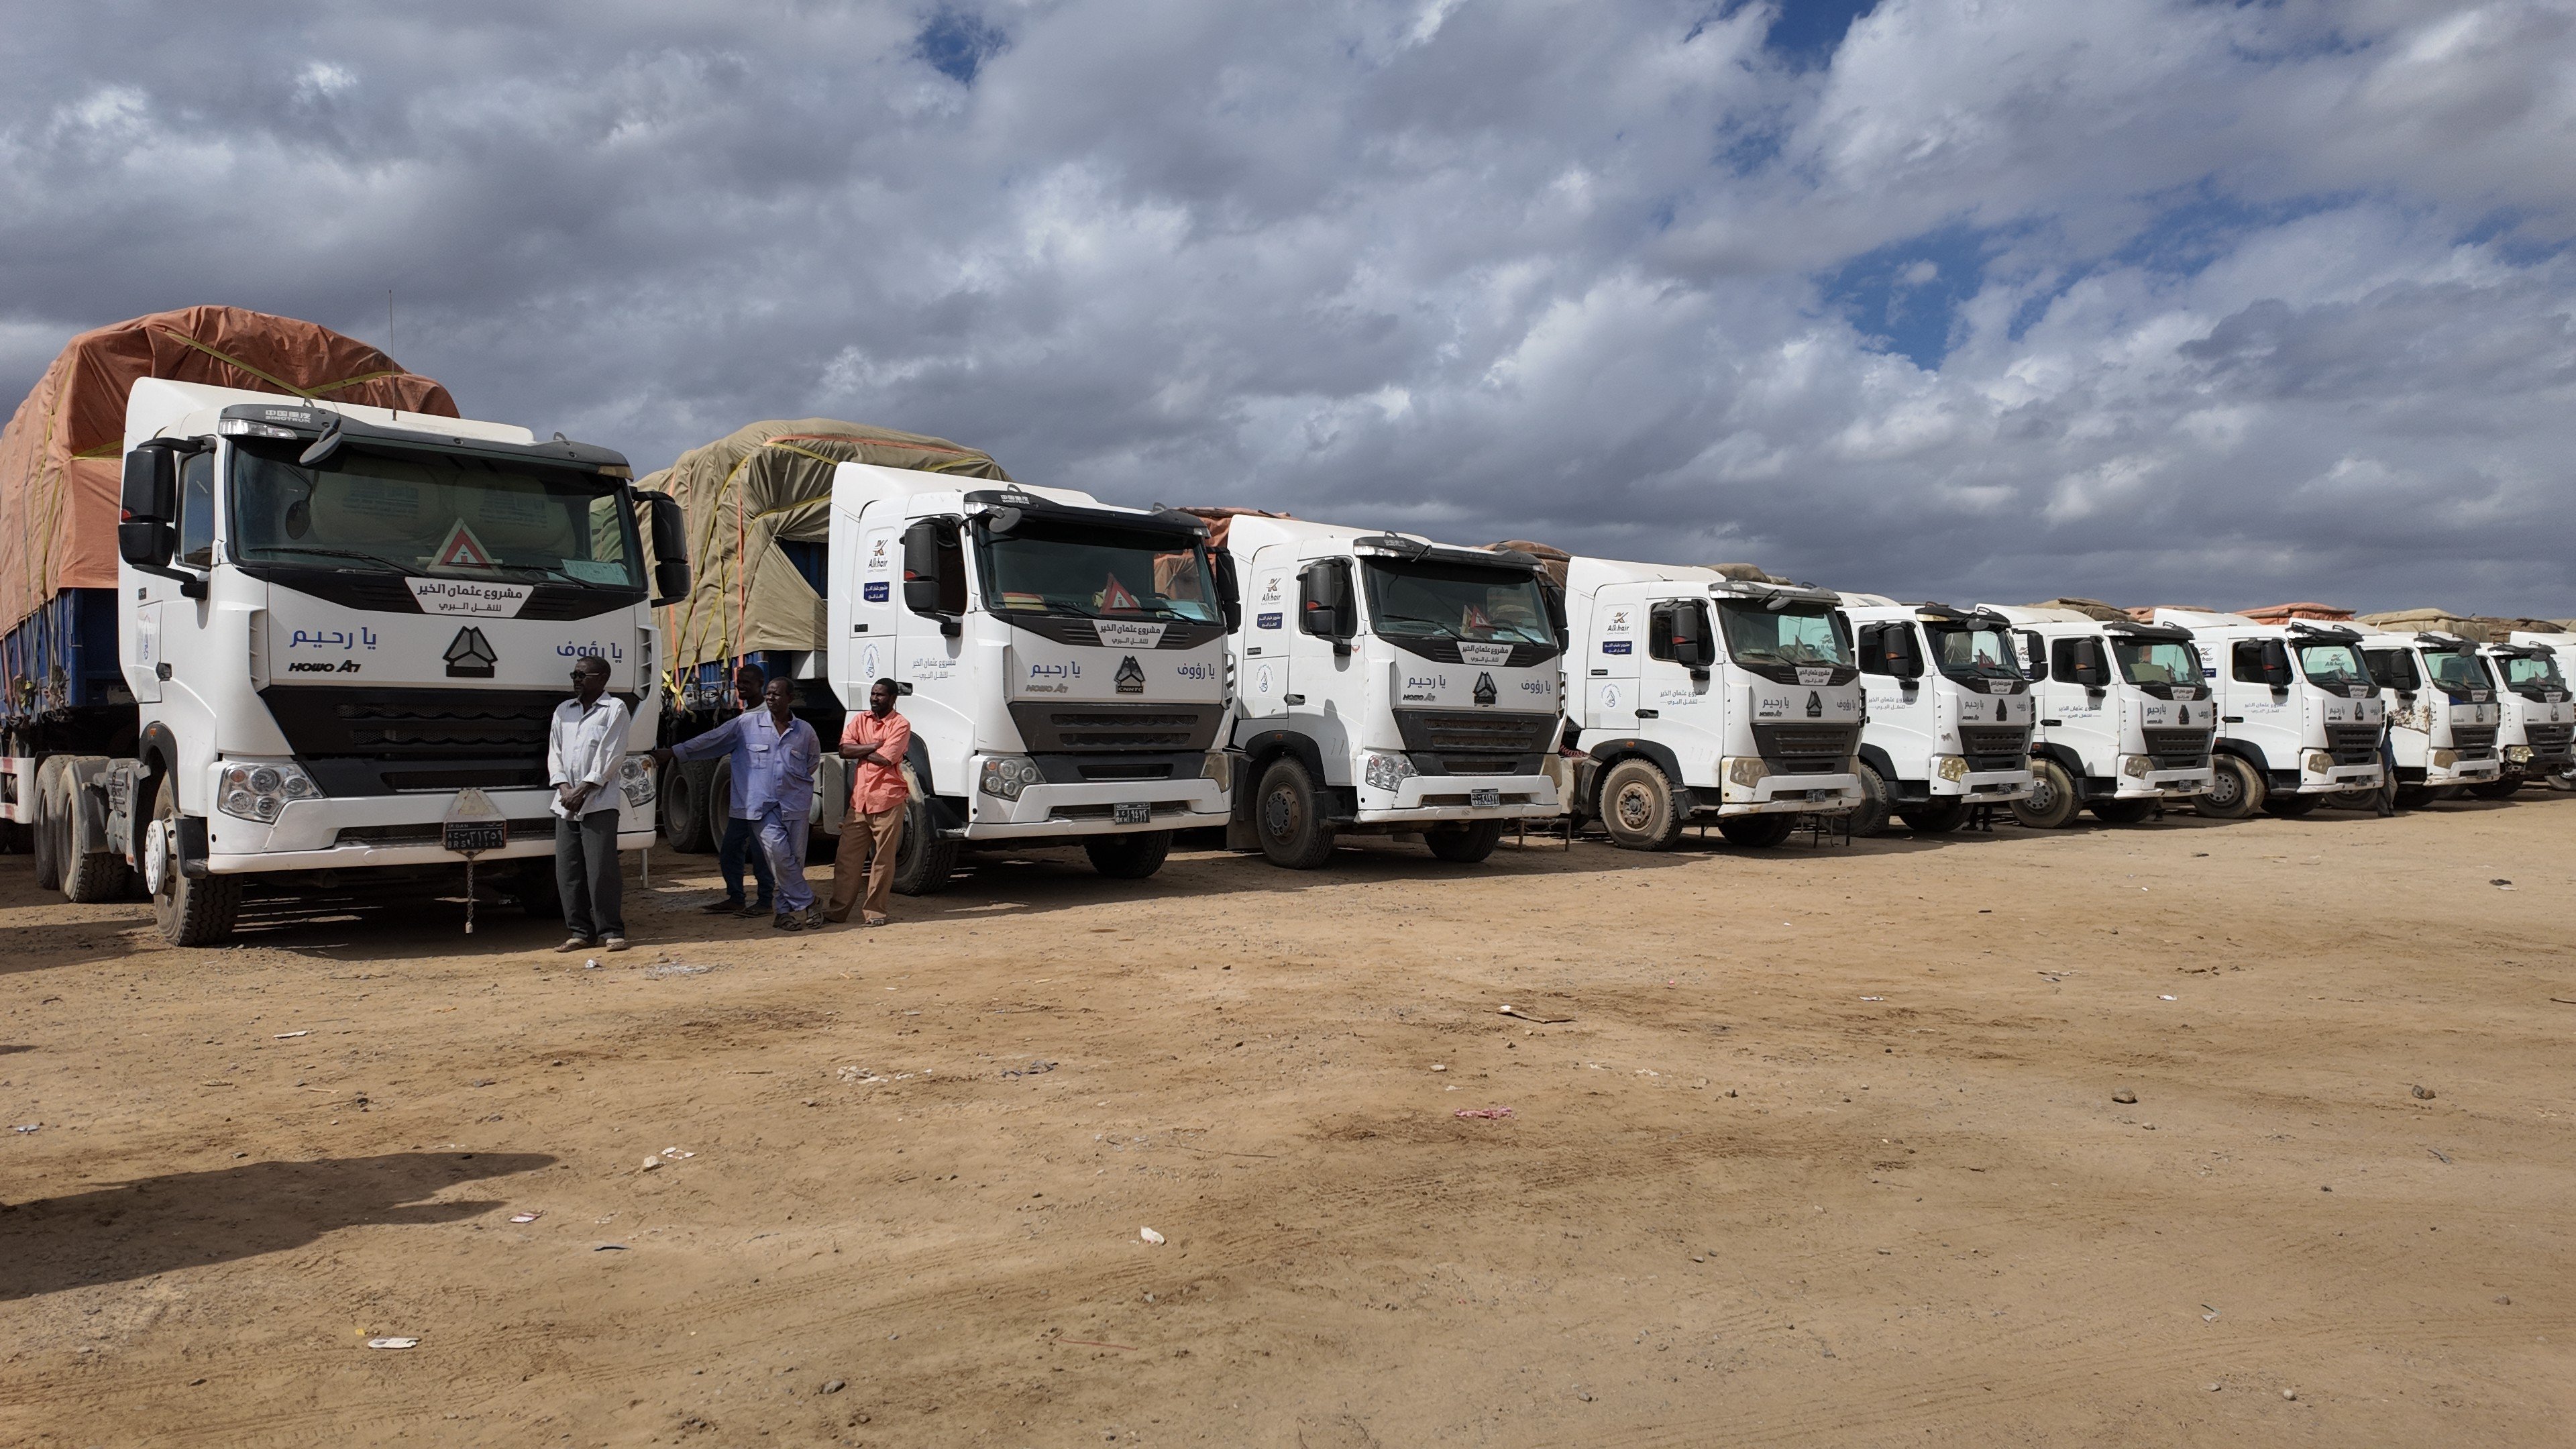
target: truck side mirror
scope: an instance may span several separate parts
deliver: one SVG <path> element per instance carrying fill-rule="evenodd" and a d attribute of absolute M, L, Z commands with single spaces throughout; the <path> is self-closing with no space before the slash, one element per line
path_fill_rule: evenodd
<path fill-rule="evenodd" d="M 1701 601 L 1692 600 L 1670 612 L 1668 625 L 1671 658 L 1696 673 L 1704 673 L 1715 663 L 1716 651 L 1706 607 Z"/>
<path fill-rule="evenodd" d="M 2068 681 L 2090 692 L 2099 692 L 2108 688 L 2109 674 L 2101 640 L 2084 638 L 2075 642 L 2073 667 L 2067 674 Z"/>
<path fill-rule="evenodd" d="M 1208 553 L 1222 615 L 1228 632 L 1238 631 L 1241 626 L 1241 602 L 1240 583 L 1234 559 L 1230 552 L 1220 549 L 1212 549 Z"/>
<path fill-rule="evenodd" d="M 922 519 L 908 526 L 903 536 L 905 607 L 916 614 L 940 619 L 944 633 L 955 634 L 964 610 L 965 581 L 963 576 L 962 555 L 951 526 L 943 519 Z"/>
<path fill-rule="evenodd" d="M 2281 640 L 2264 640 L 2261 645 L 2260 670 L 2263 682 L 2272 689 L 2281 690 L 2289 688 L 2294 680 L 2286 646 Z"/>
<path fill-rule="evenodd" d="M 664 493 L 638 494 L 639 499 L 647 504 L 651 546 L 655 561 L 653 607 L 672 605 L 684 599 L 691 589 L 691 571 L 688 558 L 684 513 L 679 502 Z"/>
<path fill-rule="evenodd" d="M 177 449 L 168 443 L 156 440 L 127 453 L 124 463 L 118 541 L 120 559 L 139 568 L 158 568 L 167 565 L 174 547 L 177 506 Z"/>
<path fill-rule="evenodd" d="M 1910 685 L 1923 674 L 1923 658 L 1917 646 L 1917 638 L 1913 627 L 1901 624 L 1891 624 L 1884 627 L 1881 638 L 1888 673 Z"/>
<path fill-rule="evenodd" d="M 1300 628 L 1307 634 L 1332 640 L 1339 646 L 1355 636 L 1357 629 L 1355 600 L 1351 596 L 1351 581 L 1348 564 L 1340 559 L 1315 564 L 1300 576 Z"/>
<path fill-rule="evenodd" d="M 1538 581 L 1551 630 L 1558 643 L 1560 651 L 1570 649 L 1571 640 L 1569 619 L 1563 589 L 1544 576 Z"/>

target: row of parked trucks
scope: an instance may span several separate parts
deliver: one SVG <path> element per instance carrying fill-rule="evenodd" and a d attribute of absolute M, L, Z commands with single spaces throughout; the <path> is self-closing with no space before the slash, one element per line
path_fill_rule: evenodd
<path fill-rule="evenodd" d="M 1133 508 L 1011 480 L 980 453 L 897 434 L 907 466 L 864 461 L 805 424 L 762 433 L 815 470 L 798 537 L 761 545 L 792 564 L 816 634 L 756 651 L 737 647 L 753 599 L 751 508 L 735 497 L 732 564 L 693 578 L 691 559 L 724 555 L 725 516 L 681 476 L 637 480 L 617 452 L 455 416 L 442 391 L 345 338 L 255 314 L 196 308 L 125 325 L 198 341 L 116 382 L 116 431 L 86 442 L 103 404 L 60 362 L 0 444 L 0 530 L 27 528 L 50 460 L 57 541 L 0 556 L 0 587 L 36 600 L 0 644 L 11 685 L 0 746 L 0 829 L 33 848 L 40 882 L 81 901 L 141 893 L 173 942 L 210 943 L 232 932 L 248 885 L 319 888 L 488 866 L 532 912 L 552 909 L 545 729 L 575 659 L 599 655 L 634 714 L 619 790 L 621 847 L 644 848 L 658 829 L 701 849 L 730 789 L 720 761 L 657 778 L 650 749 L 721 718 L 723 669 L 747 654 L 801 684 L 800 707 L 828 731 L 877 678 L 893 679 L 913 729 L 899 890 L 936 891 L 968 849 L 1078 843 L 1105 875 L 1150 876 L 1179 831 L 1206 828 L 1285 867 L 1319 867 L 1343 836 L 1411 834 L 1446 861 L 1481 861 L 1508 830 L 1571 815 L 1627 849 L 1666 849 L 1695 823 L 1744 845 L 1778 844 L 1801 818 L 1849 816 L 1857 832 L 1954 830 L 1981 806 L 2050 829 L 2085 811 L 2119 824 L 2179 801 L 2224 818 L 2468 789 L 2492 795 L 2570 770 L 2569 635 L 2518 635 L 2506 643 L 2169 609 L 2137 621 L 2050 607 L 1905 603 L 1717 570 L 1466 546 L 1231 509 Z M 812 808 L 819 833 L 837 832 L 845 783 L 828 757 Z M 82 553 L 79 530 L 113 533 L 111 569 Z M 712 642 L 696 638 L 701 603 L 729 621 Z"/>

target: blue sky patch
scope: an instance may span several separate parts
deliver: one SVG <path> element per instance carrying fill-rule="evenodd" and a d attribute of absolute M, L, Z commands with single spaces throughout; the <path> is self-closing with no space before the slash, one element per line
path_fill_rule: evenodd
<path fill-rule="evenodd" d="M 1820 67 L 1829 63 L 1851 24 L 1873 11 L 1878 0 L 1782 0 L 1780 11 L 1766 35 L 1765 45 L 1802 68 Z"/>
<path fill-rule="evenodd" d="M 1951 349 L 1958 306 L 1975 295 L 1982 284 L 1993 231 L 1957 224 L 1891 243 L 1853 259 L 1818 280 L 1824 304 L 1843 315 L 1880 350 L 1903 354 L 1928 371 L 1938 367 Z"/>
<path fill-rule="evenodd" d="M 1008 37 L 978 15 L 943 6 L 929 18 L 915 37 L 914 54 L 929 65 L 963 85 L 972 85 L 982 64 L 1005 47 Z"/>

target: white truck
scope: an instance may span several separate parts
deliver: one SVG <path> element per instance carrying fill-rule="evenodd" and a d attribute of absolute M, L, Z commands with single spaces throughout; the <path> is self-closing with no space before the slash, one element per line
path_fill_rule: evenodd
<path fill-rule="evenodd" d="M 2512 631 L 2504 644 L 2489 646 L 2485 653 L 2503 688 L 2498 745 L 2504 761 L 2504 775 L 2494 787 L 2482 787 L 2478 793 L 2499 799 L 2532 782 L 2564 784 L 2576 770 L 2576 697 L 2572 697 L 2565 664 L 2576 657 L 2576 634 Z"/>
<path fill-rule="evenodd" d="M 2085 809 L 2107 824 L 2132 824 L 2145 818 L 2163 803 L 2198 799 L 2212 782 L 2212 744 L 2219 716 L 2191 630 L 2174 625 L 2098 619 L 2079 611 L 2057 607 L 1980 605 L 2009 623 L 2017 662 L 2033 685 L 2036 720 L 2031 746 L 2033 789 L 2012 808 L 2018 822 L 2029 828 L 2064 829 Z"/>
<path fill-rule="evenodd" d="M 1856 771 L 1866 800 L 1854 813 L 1854 835 L 1881 835 L 1893 814 L 1921 834 L 1956 830 L 1976 804 L 2008 805 L 2026 798 L 2033 786 L 2030 746 L 2034 720 L 2032 686 L 2020 667 L 2004 616 L 1987 610 L 1962 610 L 1940 603 L 1902 604 L 1884 596 L 1846 592 L 1839 597 L 1852 627 L 1866 710 Z"/>
<path fill-rule="evenodd" d="M 2411 808 L 2498 782 L 2503 769 L 2497 738 L 2502 707 L 2497 701 L 2498 691 L 2476 643 L 2460 636 L 2437 632 L 2393 631 L 2360 625 L 2363 656 L 2385 703 L 2390 764 L 2394 766 L 2396 804 Z"/>
<path fill-rule="evenodd" d="M 2211 788 L 2197 803 L 2199 814 L 2237 820 L 2261 811 L 2288 818 L 2309 814 L 2332 795 L 2381 789 L 2385 779 L 2381 751 L 2386 706 L 2360 652 L 2363 635 L 2352 627 L 2301 620 L 2272 625 L 2234 614 L 2169 608 L 2155 610 L 2154 622 L 2190 629 L 2219 711 Z"/>
<path fill-rule="evenodd" d="M 1561 733 L 1560 635 L 1537 559 L 1521 553 L 1442 545 L 1415 536 L 1246 514 L 1230 517 L 1223 545 L 1246 595 L 1231 649 L 1238 701 L 1232 741 L 1244 783 L 1228 833 L 1229 848 L 1258 849 L 1275 865 L 1309 870 L 1327 863 L 1337 834 L 1420 834 L 1435 856 L 1461 864 L 1485 860 L 1511 822 L 1561 815 L 1561 792 L 1546 766 Z"/>
<path fill-rule="evenodd" d="M 1788 838 L 1799 816 L 1846 814 L 1864 803 L 1857 763 L 1865 706 L 1849 625 L 1827 589 L 1737 580 L 1705 568 L 1577 557 L 1567 564 L 1565 604 L 1571 643 L 1565 674 L 1577 746 L 1584 754 L 1576 775 L 1574 814 L 1599 821 L 1613 843 L 1627 849 L 1668 850 L 1694 821 L 1714 821 L 1727 840 L 1747 846 L 1773 846 Z"/>
<path fill-rule="evenodd" d="M 645 849 L 655 831 L 650 760 L 659 700 L 640 520 L 663 546 L 653 593 L 686 592 L 677 509 L 635 493 L 622 455 L 512 426 L 146 378 L 127 397 L 113 636 L 123 688 L 13 728 L 7 815 L 33 828 L 40 875 L 77 900 L 111 899 L 138 876 L 164 937 L 179 945 L 215 943 L 231 933 L 246 882 L 274 888 L 346 880 L 346 873 L 446 875 L 468 860 L 506 862 L 531 910 L 551 909 L 554 822 L 545 767 L 549 721 L 578 656 L 599 654 L 634 717 L 619 783 L 619 848 Z M 91 754 L 73 737 L 125 745 Z"/>
<path fill-rule="evenodd" d="M 913 791 L 895 885 L 910 895 L 945 886 L 965 848 L 1079 843 L 1102 875 L 1143 879 L 1163 866 L 1175 830 L 1222 826 L 1229 817 L 1227 625 L 1235 606 L 1231 575 L 1209 554 L 1206 524 L 1184 513 L 1109 506 L 1080 491 L 952 479 L 908 469 L 842 461 L 832 475 L 826 594 L 828 680 L 849 711 L 864 709 L 874 680 L 893 679 L 913 733 L 908 765 Z M 817 820 L 836 833 L 839 773 L 828 760 Z"/>

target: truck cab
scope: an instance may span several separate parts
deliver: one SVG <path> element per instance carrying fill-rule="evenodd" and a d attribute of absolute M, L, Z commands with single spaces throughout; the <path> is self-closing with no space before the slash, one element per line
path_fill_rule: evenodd
<path fill-rule="evenodd" d="M 962 850 L 988 845 L 1079 844 L 1102 875 L 1139 879 L 1160 870 L 1176 830 L 1224 824 L 1229 815 L 1230 764 L 1222 749 L 1231 711 L 1224 642 L 1235 601 L 1229 576 L 1210 556 L 1205 523 L 1184 513 L 1109 506 L 1080 491 L 1015 484 L 960 487 L 919 471 L 843 461 L 833 475 L 829 532 L 828 679 L 848 710 L 864 709 L 874 680 L 892 679 L 913 732 L 908 768 L 913 789 L 896 885 L 916 895 L 945 885 Z"/>
<path fill-rule="evenodd" d="M 618 783 L 619 849 L 644 850 L 654 837 L 653 745 L 660 701 L 649 595 L 686 591 L 677 509 L 633 490 L 625 458 L 603 447 L 537 439 L 526 428 L 145 378 L 128 395 L 116 614 L 123 675 L 138 717 L 131 756 L 74 760 L 75 785 L 100 790 L 101 839 L 114 858 L 138 871 L 165 936 L 183 945 L 217 941 L 230 932 L 244 880 L 511 861 L 525 898 L 550 897 L 555 828 L 546 766 L 549 723 L 576 660 L 596 654 L 633 715 Z M 648 590 L 641 529 L 649 525 L 665 562 Z"/>
<path fill-rule="evenodd" d="M 1855 812 L 1855 835 L 1882 834 L 1892 813 L 1919 833 L 1942 833 L 1957 829 L 1975 804 L 2006 805 L 2026 798 L 2032 786 L 2030 743 L 2034 717 L 2031 684 L 2018 665 L 2008 621 L 2000 614 L 1933 603 L 1905 605 L 1879 595 L 1845 593 L 1840 597 L 1853 632 L 1866 708 L 1857 773 L 1867 802 Z"/>
<path fill-rule="evenodd" d="M 1571 646 L 1565 675 L 1579 750 L 1574 813 L 1600 822 L 1613 843 L 1627 849 L 1668 850 L 1692 822 L 1712 822 L 1737 845 L 1770 846 L 1787 839 L 1799 816 L 1847 814 L 1865 801 L 1856 765 L 1866 707 L 1849 623 L 1829 590 L 1733 579 L 1710 569 L 1576 557 L 1567 562 L 1566 607 Z"/>
<path fill-rule="evenodd" d="M 2496 783 L 2503 771 L 2498 735 L 2502 705 L 2480 645 L 2461 636 L 2432 632 L 2388 631 L 2363 626 L 2362 654 L 2385 701 L 2390 760 L 2393 764 L 2398 803 L 2411 808 Z"/>
<path fill-rule="evenodd" d="M 2017 661 L 2032 685 L 2036 719 L 2031 746 L 2033 791 L 2013 807 L 2017 821 L 2030 828 L 2065 829 L 2082 810 L 2109 824 L 2136 824 L 2165 803 L 2197 799 L 2210 788 L 2217 715 L 2193 631 L 2176 625 L 2098 619 L 2068 608 L 1985 605 L 2009 624 Z"/>
<path fill-rule="evenodd" d="M 2504 765 L 2504 777 L 2488 793 L 2501 797 L 2529 783 L 2565 781 L 2576 769 L 2576 694 L 2571 694 L 2566 663 L 2576 657 L 2576 634 L 2514 631 L 2504 644 L 2489 646 L 2486 653 L 2502 687 L 2498 743 Z"/>
<path fill-rule="evenodd" d="M 2284 817 L 2305 816 L 2334 794 L 2380 789 L 2385 779 L 2380 750 L 2386 708 L 2362 654 L 2360 630 L 2303 620 L 2271 625 L 2234 614 L 2158 608 L 2153 622 L 2190 629 L 2219 711 L 2211 788 L 2197 803 L 2200 814 L 2237 820 L 2261 811 Z"/>
<path fill-rule="evenodd" d="M 1420 834 L 1435 856 L 1462 864 L 1484 860 L 1512 822 L 1558 816 L 1564 805 L 1547 763 L 1561 731 L 1560 634 L 1539 561 L 1522 553 L 1445 545 L 1414 536 L 1245 514 L 1229 518 L 1224 547 L 1247 596 L 1231 646 L 1239 704 L 1233 744 L 1247 784 L 1228 833 L 1231 848 L 1260 850 L 1273 864 L 1307 870 L 1327 863 L 1337 834 Z"/>

